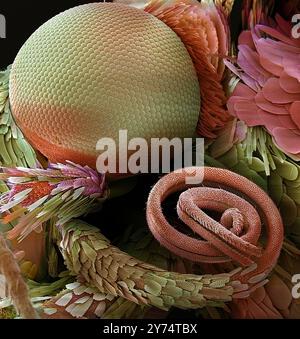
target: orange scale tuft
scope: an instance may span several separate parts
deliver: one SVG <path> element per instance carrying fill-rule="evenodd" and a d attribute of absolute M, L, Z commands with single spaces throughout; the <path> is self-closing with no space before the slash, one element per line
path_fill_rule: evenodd
<path fill-rule="evenodd" d="M 18 184 L 14 185 L 11 191 L 11 197 L 18 193 L 19 193 L 27 189 L 32 188 L 32 191 L 28 194 L 27 198 L 22 201 L 22 206 L 26 207 L 43 197 L 50 194 L 53 188 L 54 187 L 47 182 L 34 182 L 32 183 Z"/>

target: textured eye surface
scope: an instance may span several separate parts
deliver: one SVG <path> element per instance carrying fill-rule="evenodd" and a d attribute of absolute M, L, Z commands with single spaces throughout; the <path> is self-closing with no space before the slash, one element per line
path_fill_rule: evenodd
<path fill-rule="evenodd" d="M 10 80 L 10 97 L 13 114 L 18 124 L 31 143 L 53 162 L 69 160 L 95 167 L 97 141 L 101 138 L 108 137 L 118 140 L 119 129 L 128 129 L 128 138 L 141 137 L 148 139 L 152 137 L 190 137 L 194 133 L 200 109 L 200 92 L 196 73 L 191 59 L 185 47 L 177 35 L 167 26 L 155 17 L 141 10 L 118 4 L 101 3 L 79 6 L 66 11 L 51 19 L 34 32 L 21 49 L 13 63 Z"/>

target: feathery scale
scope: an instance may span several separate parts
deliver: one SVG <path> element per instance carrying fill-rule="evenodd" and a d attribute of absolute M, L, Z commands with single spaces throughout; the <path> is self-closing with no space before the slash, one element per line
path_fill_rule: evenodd
<path fill-rule="evenodd" d="M 41 309 L 44 314 L 43 318 L 90 318 L 88 319 L 97 318 L 105 319 L 104 318 L 114 319 L 127 318 L 136 318 L 140 317 L 144 314 L 147 307 L 142 305 L 138 305 L 121 297 L 116 297 L 106 293 L 101 293 L 95 288 L 83 283 L 76 282 L 68 283 L 60 293 L 44 303 Z"/>
<path fill-rule="evenodd" d="M 300 200 L 299 196 L 300 178 L 300 165 L 288 157 L 273 144 L 272 138 L 263 127 L 253 127 L 247 129 L 244 140 L 222 139 L 222 148 L 215 146 L 220 144 L 217 137 L 215 142 L 210 146 L 207 153 L 213 158 L 212 166 L 220 166 L 224 165 L 229 169 L 248 178 L 267 191 L 280 210 L 285 227 L 286 235 L 298 246 L 300 246 Z M 216 148 L 219 153 L 216 155 Z"/>
<path fill-rule="evenodd" d="M 227 147 L 223 145 L 223 152 L 215 159 L 207 154 L 205 160 L 210 166 L 223 167 L 228 168 L 233 171 L 239 173 L 255 182 L 267 191 L 278 206 L 282 215 L 286 230 L 286 234 L 293 242 L 286 240 L 284 242 L 281 254 L 267 284 L 251 294 L 250 299 L 237 300 L 229 304 L 231 317 L 246 318 L 256 317 L 279 318 L 299 318 L 299 306 L 295 300 L 291 300 L 290 295 L 290 291 L 292 288 L 291 280 L 293 275 L 299 271 L 299 261 L 300 251 L 296 248 L 295 243 L 299 248 L 300 242 L 299 235 L 300 231 L 299 216 L 298 218 L 299 205 L 294 198 L 289 195 L 288 186 L 292 186 L 297 193 L 299 174 L 299 166 L 280 152 L 275 155 L 268 149 L 264 149 L 266 152 L 263 157 L 261 153 L 262 149 L 252 149 L 254 153 L 247 151 L 247 146 L 252 146 L 256 143 L 251 142 L 251 137 L 256 139 L 258 134 L 264 134 L 266 138 L 271 138 L 266 132 L 262 131 L 260 127 L 248 128 L 248 137 L 242 142 L 238 142 Z M 266 170 L 269 170 L 270 175 L 266 176 Z M 267 166 L 263 161 L 268 158 Z M 251 314 L 254 308 L 256 315 Z M 280 290 L 280 298 L 278 298 L 278 290 Z M 210 153 L 211 149 L 207 152 Z"/>
<path fill-rule="evenodd" d="M 300 200 L 299 196 L 300 178 L 300 165 L 290 160 L 286 159 L 281 164 L 278 160 L 279 167 L 273 172 L 272 172 L 268 180 L 269 194 L 277 204 L 280 210 L 286 229 L 286 235 L 300 248 Z"/>
<path fill-rule="evenodd" d="M 101 293 L 95 288 L 87 284 L 74 281 L 72 283 L 68 283 L 57 295 L 55 295 L 44 303 L 41 310 L 44 314 L 44 318 L 92 318 L 110 319 L 133 318 L 141 318 L 150 307 L 143 305 L 138 305 L 121 297 L 116 297 L 109 294 Z"/>
<path fill-rule="evenodd" d="M 250 30 L 241 32 L 238 43 L 238 54 L 236 64 L 225 60 L 226 66 L 244 82 L 238 84 L 227 103 L 228 110 L 233 115 L 246 122 L 247 126 L 264 126 L 268 132 L 273 138 L 273 142 L 287 155 L 295 160 L 299 160 L 299 125 L 300 85 L 299 60 L 300 46 L 299 41 L 291 36 L 292 28 L 291 22 L 285 20 L 277 14 L 274 21 L 269 18 L 263 23 L 255 22 Z"/>
<path fill-rule="evenodd" d="M 0 165 L 5 166 L 24 166 L 33 167 L 36 163 L 36 157 L 33 149 L 25 139 L 21 131 L 14 122 L 11 112 L 9 97 L 9 82 L 10 66 L 7 70 L 0 72 Z"/>
<path fill-rule="evenodd" d="M 109 295 L 102 294 L 95 288 L 87 284 L 76 282 L 67 285 L 63 291 L 42 305 L 47 318 L 64 318 L 68 317 L 77 318 L 92 318 L 96 317 L 113 319 L 128 318 L 140 318 L 154 311 L 157 316 L 157 309 L 144 305 L 139 305 L 122 297 L 113 297 Z M 118 247 L 122 250 L 138 259 L 167 270 L 169 269 L 177 271 L 179 267 L 184 274 L 187 270 L 182 267 L 183 263 L 181 258 L 176 258 L 156 241 L 145 225 L 145 228 L 136 228 L 129 226 L 125 233 L 117 241 Z M 83 300 L 82 304 L 90 303 L 91 297 L 93 301 L 88 309 L 81 307 L 74 307 Z M 163 313 L 163 317 L 168 313 Z"/>
<path fill-rule="evenodd" d="M 272 137 L 263 126 L 248 127 L 241 121 L 236 122 L 229 122 L 221 134 L 210 146 L 208 153 L 214 158 L 212 166 L 216 166 L 217 163 L 225 165 L 228 169 L 243 175 L 253 181 L 267 191 L 279 208 L 286 228 L 286 234 L 296 245 L 300 247 L 300 210 L 299 206 L 300 168 L 298 163 L 292 159 L 276 146 Z M 243 96 L 247 93 L 246 97 L 252 97 L 254 93 L 273 79 L 269 79 L 274 69 L 274 58 L 279 55 L 291 62 L 282 62 L 286 67 L 285 71 L 288 75 L 280 74 L 279 84 L 285 91 L 297 93 L 299 99 L 299 85 L 295 81 L 291 81 L 291 77 L 297 78 L 297 67 L 295 63 L 295 58 L 290 52 L 299 53 L 299 42 L 290 38 L 290 24 L 277 15 L 276 18 L 277 24 L 276 28 L 258 24 L 269 22 L 269 18 L 274 6 L 274 1 L 250 0 L 244 3 L 243 14 L 243 22 L 244 28 L 253 31 L 243 31 L 239 37 L 239 49 L 238 68 L 228 61 L 224 61 L 232 72 L 230 81 L 227 87 L 228 97 L 233 93 Z M 274 95 L 274 88 L 270 91 L 266 91 L 261 95 L 256 95 L 255 100 L 264 109 L 274 114 L 286 127 L 290 128 L 288 105 L 278 104 L 278 107 L 267 102 L 264 95 L 276 101 L 282 100 L 283 95 Z M 261 111 L 257 112 L 254 106 L 250 109 L 248 119 L 259 119 Z M 257 31 L 253 30 L 256 24 L 257 29 L 268 34 L 273 39 L 258 38 Z M 270 55 L 264 59 L 270 60 L 270 64 L 259 63 L 257 59 L 257 51 L 261 56 Z M 232 112 L 237 105 L 232 102 L 233 95 L 228 102 L 228 109 Z M 228 133 L 228 126 L 233 123 L 232 133 Z M 243 113 L 247 111 L 243 105 L 239 107 Z M 270 119 L 270 124 L 277 121 Z"/>
<path fill-rule="evenodd" d="M 230 274 L 223 274 L 215 276 L 208 275 L 200 276 L 189 274 L 180 274 L 164 270 L 137 260 L 110 244 L 108 240 L 95 228 L 78 220 L 73 220 L 62 227 L 62 240 L 60 244 L 60 249 L 69 270 L 80 279 L 95 287 L 102 293 L 109 293 L 115 296 L 121 296 L 136 303 L 155 306 L 162 309 L 168 309 L 172 306 L 183 308 L 199 308 L 207 305 L 216 306 L 222 306 L 223 302 L 231 300 L 233 292 L 230 282 Z"/>
<path fill-rule="evenodd" d="M 241 318 L 241 317 L 249 319 L 256 318 L 280 319 L 282 318 L 295 319 L 299 318 L 299 314 L 300 306 L 296 299 L 292 298 L 291 291 L 293 287 L 292 278 L 293 275 L 299 272 L 300 252 L 290 241 L 284 240 L 283 247 L 278 262 L 269 278 L 268 282 L 265 286 L 261 287 L 251 294 L 250 298 L 235 301 L 229 305 L 231 312 L 231 317 L 236 318 Z"/>
<path fill-rule="evenodd" d="M 37 282 L 30 279 L 26 281 L 29 292 L 30 301 L 38 314 L 44 313 L 40 311 L 45 302 L 53 297 L 59 292 L 68 284 L 74 281 L 74 278 L 72 277 L 66 272 L 62 272 L 57 280 L 52 282 Z M 12 299 L 8 296 L 1 300 L 0 307 L 0 313 L 7 310 L 7 308 L 10 308 L 12 304 Z M 13 318 L 16 316 L 12 317 Z"/>
<path fill-rule="evenodd" d="M 16 238 L 23 239 L 32 231 L 40 229 L 44 223 L 52 218 L 56 219 L 56 225 L 59 226 L 72 219 L 88 213 L 101 207 L 101 203 L 106 199 L 108 192 L 105 180 L 105 175 L 92 170 L 87 166 L 83 167 L 70 162 L 64 164 L 50 164 L 49 169 L 43 169 L 37 168 L 33 169 L 20 167 L 14 168 L 2 168 L 3 173 L 0 173 L 0 179 L 7 181 L 8 185 L 12 186 L 11 190 L 0 195 L 0 211 L 4 216 L 2 221 L 6 223 L 17 220 L 16 226 L 8 232 L 8 238 L 12 239 Z"/>

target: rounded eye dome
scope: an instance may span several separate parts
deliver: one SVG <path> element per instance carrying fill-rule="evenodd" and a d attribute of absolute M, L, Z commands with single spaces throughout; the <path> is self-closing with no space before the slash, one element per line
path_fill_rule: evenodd
<path fill-rule="evenodd" d="M 114 138 L 117 142 L 120 129 L 128 129 L 128 138 L 141 137 L 148 140 L 152 137 L 192 137 L 196 127 L 200 109 L 200 91 L 196 73 L 192 60 L 180 38 L 166 25 L 154 16 L 138 9 L 119 4 L 99 3 L 79 6 L 66 11 L 52 18 L 35 31 L 20 50 L 13 64 L 10 79 L 10 96 L 12 111 L 17 123 L 33 146 L 55 163 L 69 160 L 95 167 L 97 155 L 96 146 L 98 140 L 105 137 Z"/>

